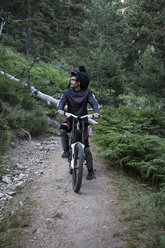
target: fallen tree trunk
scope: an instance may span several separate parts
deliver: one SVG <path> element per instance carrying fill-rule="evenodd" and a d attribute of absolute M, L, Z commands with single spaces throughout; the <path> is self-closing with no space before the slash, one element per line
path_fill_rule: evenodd
<path fill-rule="evenodd" d="M 39 99 L 47 101 L 48 106 L 49 105 L 52 104 L 56 106 L 58 105 L 59 101 L 60 100 L 55 99 L 51 96 L 45 94 L 41 92 L 34 87 L 32 87 L 30 88 L 31 94 L 31 95 Z"/>

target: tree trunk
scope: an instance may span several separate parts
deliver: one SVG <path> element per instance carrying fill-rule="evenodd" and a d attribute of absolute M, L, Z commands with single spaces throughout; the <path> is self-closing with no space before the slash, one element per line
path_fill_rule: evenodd
<path fill-rule="evenodd" d="M 71 24 L 73 16 L 73 14 L 71 8 L 70 9 L 71 0 L 68 0 L 69 7 L 68 14 L 69 30 L 69 35 L 72 35 L 72 29 Z"/>
<path fill-rule="evenodd" d="M 26 49 L 26 54 L 27 56 L 31 54 L 31 35 L 32 31 L 31 24 L 30 24 L 27 29 L 27 34 Z M 29 22 L 31 19 L 31 7 L 30 0 L 28 0 L 28 16 Z"/>
<path fill-rule="evenodd" d="M 2 20 L 0 26 L 0 37 L 2 35 L 2 31 L 4 26 L 6 23 L 6 21 L 1 17 Z"/>

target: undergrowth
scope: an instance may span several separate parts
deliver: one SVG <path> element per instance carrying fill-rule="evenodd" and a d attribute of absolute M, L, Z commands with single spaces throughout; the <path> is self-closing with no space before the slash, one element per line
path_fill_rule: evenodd
<path fill-rule="evenodd" d="M 97 135 L 94 139 L 99 146 L 99 155 L 107 161 L 108 167 L 112 172 L 112 168 L 117 169 L 118 177 L 119 179 L 117 183 L 120 188 L 120 199 L 125 201 L 127 206 L 123 212 L 124 215 L 123 220 L 129 222 L 129 228 L 127 231 L 129 248 L 165 248 L 165 207 L 165 139 L 165 113 L 162 105 L 156 106 L 156 103 L 155 106 L 151 108 L 147 107 L 127 106 L 121 106 L 118 108 L 108 108 L 103 110 L 99 123 L 93 128 L 97 131 Z M 156 191 L 146 192 L 138 195 L 134 185 L 130 190 L 130 183 L 127 183 L 128 178 L 123 182 L 120 181 L 120 170 L 132 176 L 133 185 L 139 180 L 140 184 L 150 185 L 150 186 L 156 187 Z M 133 178 L 136 177 L 136 182 Z"/>
<path fill-rule="evenodd" d="M 150 109 L 146 107 L 141 108 L 124 106 L 120 106 L 117 110 L 115 108 L 104 110 L 102 119 L 101 117 L 98 125 L 94 126 L 98 134 L 95 139 L 100 146 L 101 150 L 100 155 L 109 160 L 112 164 L 117 165 L 121 167 L 127 171 L 131 171 L 134 175 L 142 178 L 143 180 L 153 184 L 162 188 L 165 183 L 165 139 L 164 141 L 165 133 L 165 112 L 161 109 L 157 107 Z"/>
<path fill-rule="evenodd" d="M 20 245 L 20 241 L 22 230 L 30 225 L 31 221 L 31 214 L 32 216 L 31 210 L 31 206 L 33 206 L 34 202 L 35 201 L 31 200 L 28 196 L 26 196 L 23 202 L 23 206 L 16 207 L 14 210 L 12 206 L 11 206 L 9 211 L 7 212 L 6 213 L 1 223 L 0 234 L 0 247 L 3 248 L 9 248 L 14 247 L 21 248 Z"/>
<path fill-rule="evenodd" d="M 12 161 L 7 157 L 3 156 L 5 157 L 2 156 L 0 159 L 0 180 L 3 178 L 1 177 L 9 173 L 15 169 L 17 169 L 17 163 L 16 163 Z"/>
<path fill-rule="evenodd" d="M 106 167 L 106 173 L 110 178 L 110 183 L 117 187 L 117 196 L 120 203 L 121 209 L 121 213 L 119 219 L 123 224 L 124 228 L 124 231 L 122 239 L 126 242 L 126 248 L 164 248 L 165 230 L 165 221 L 164 223 L 165 215 L 165 208 L 164 210 L 165 202 L 165 195 L 163 191 L 159 192 L 156 188 L 152 187 L 146 183 L 145 184 L 139 179 L 134 180 L 134 178 L 126 173 L 121 169 L 117 167 L 110 166 L 108 162 L 109 161 L 105 161 Z"/>
<path fill-rule="evenodd" d="M 56 118 L 55 111 L 56 113 L 55 106 L 48 108 L 47 103 L 37 100 L 33 97 L 30 94 L 29 88 L 26 85 L 28 78 L 28 70 L 33 62 L 30 58 L 26 58 L 22 55 L 0 45 L 0 71 L 5 72 L 5 74 L 0 74 L 0 154 L 4 153 L 8 148 L 13 138 L 23 136 L 25 133 L 21 131 L 24 130 L 29 133 L 32 137 L 40 135 L 49 131 L 48 122 L 48 117 L 54 119 Z M 31 86 L 33 86 L 38 90 L 44 93 L 59 99 L 62 91 L 62 89 L 66 88 L 68 84 L 68 77 L 67 73 L 60 69 L 58 65 L 49 64 L 39 61 L 31 70 Z M 7 72 L 16 78 L 20 79 L 20 81 L 11 80 L 6 74 Z"/>

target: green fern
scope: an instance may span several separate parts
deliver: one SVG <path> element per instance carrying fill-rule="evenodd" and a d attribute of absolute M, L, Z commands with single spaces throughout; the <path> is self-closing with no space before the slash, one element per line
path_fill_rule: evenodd
<path fill-rule="evenodd" d="M 102 149 L 101 153 L 103 157 L 107 159 L 112 161 L 128 170 L 136 171 L 138 176 L 140 175 L 143 180 L 149 181 L 156 185 L 162 184 L 165 180 L 165 141 L 163 136 L 162 138 L 162 133 L 159 133 L 159 136 L 155 134 L 155 130 L 161 128 L 165 128 L 165 114 L 160 109 L 156 107 L 153 109 L 144 108 L 144 107 L 140 109 L 127 107 L 128 106 L 121 106 L 117 109 L 107 109 L 103 114 L 103 118 L 99 120 L 99 125 L 94 128 L 99 133 L 95 139 Z"/>

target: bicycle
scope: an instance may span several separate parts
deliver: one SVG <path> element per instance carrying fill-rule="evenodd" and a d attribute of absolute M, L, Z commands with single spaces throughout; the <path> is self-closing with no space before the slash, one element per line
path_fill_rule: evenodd
<path fill-rule="evenodd" d="M 92 115 L 77 116 L 70 113 L 65 112 L 65 115 L 67 118 L 72 117 L 73 119 L 71 134 L 71 142 L 69 152 L 69 160 L 68 158 L 69 164 L 69 171 L 71 175 L 72 173 L 72 185 L 74 192 L 78 193 L 81 187 L 82 180 L 83 174 L 83 167 L 85 159 L 85 155 L 84 150 L 85 147 L 84 142 L 85 120 L 85 118 L 91 118 L 94 116 Z"/>

